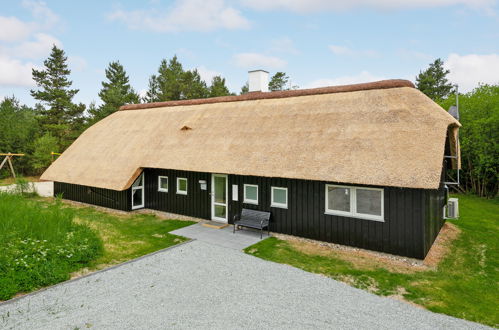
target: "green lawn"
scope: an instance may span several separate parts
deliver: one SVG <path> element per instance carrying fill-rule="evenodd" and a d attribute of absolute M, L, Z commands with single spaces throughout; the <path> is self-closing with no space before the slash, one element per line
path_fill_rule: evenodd
<path fill-rule="evenodd" d="M 405 299 L 433 311 L 497 327 L 499 326 L 499 278 L 498 274 L 499 264 L 498 238 L 499 228 L 499 201 L 483 199 L 467 195 L 459 195 L 460 211 L 460 219 L 451 221 L 461 232 L 456 240 L 452 242 L 447 255 L 435 269 L 412 270 L 408 267 L 396 267 L 359 258 L 349 258 L 345 253 L 308 249 L 293 242 L 270 238 L 247 248 L 245 252 L 261 258 L 290 265 L 311 272 L 323 274 L 380 295 L 400 295 Z"/>
<path fill-rule="evenodd" d="M 108 213 L 88 207 L 74 207 L 57 200 L 24 197 L 19 195 L 0 193 L 0 301 L 8 299 L 17 294 L 31 291 L 122 262 L 183 242 L 188 239 L 168 233 L 173 230 L 192 224 L 192 221 L 167 220 L 161 219 L 153 215 Z"/>

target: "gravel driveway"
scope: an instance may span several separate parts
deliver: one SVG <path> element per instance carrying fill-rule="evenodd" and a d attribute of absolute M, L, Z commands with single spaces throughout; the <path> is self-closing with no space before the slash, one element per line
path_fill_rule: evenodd
<path fill-rule="evenodd" d="M 379 297 L 351 287 L 326 277 L 305 272 L 289 266 L 265 261 L 238 251 L 198 241 L 193 241 L 124 265 L 74 281 L 55 286 L 49 289 L 0 306 L 0 329 L 139 329 L 162 328 L 202 328 L 223 329 L 246 328 L 277 328 L 408 329 L 431 329 L 486 328 L 481 325 L 430 312 L 391 299 Z"/>

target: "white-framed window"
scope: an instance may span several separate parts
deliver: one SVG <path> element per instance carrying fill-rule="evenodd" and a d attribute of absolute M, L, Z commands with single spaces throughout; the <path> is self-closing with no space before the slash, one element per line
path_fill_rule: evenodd
<path fill-rule="evenodd" d="M 182 178 L 178 177 L 176 180 L 176 193 L 179 194 L 183 195 L 187 195 L 188 185 L 188 183 L 187 178 Z"/>
<path fill-rule="evenodd" d="M 258 205 L 258 185 L 248 184 L 244 184 L 244 198 L 243 202 L 249 204 L 253 204 Z"/>
<path fill-rule="evenodd" d="M 166 176 L 158 176 L 158 191 L 161 192 L 168 192 L 168 177 Z"/>
<path fill-rule="evenodd" d="M 379 221 L 384 222 L 384 190 L 379 188 L 372 188 L 348 186 L 335 185 L 325 184 L 325 213 L 327 214 L 344 216 Z"/>
<path fill-rule="evenodd" d="M 288 204 L 288 188 L 284 187 L 273 187 L 272 185 L 271 190 L 271 207 L 286 208 L 287 210 Z"/>

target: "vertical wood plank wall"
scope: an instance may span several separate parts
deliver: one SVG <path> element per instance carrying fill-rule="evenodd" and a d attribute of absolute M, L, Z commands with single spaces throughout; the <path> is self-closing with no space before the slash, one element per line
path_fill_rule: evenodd
<path fill-rule="evenodd" d="M 441 208 L 443 195 L 441 190 L 430 190 L 384 187 L 384 204 L 385 222 L 360 219 L 325 214 L 325 185 L 332 182 L 325 182 L 291 179 L 233 175 L 228 175 L 228 219 L 231 224 L 233 218 L 243 207 L 271 212 L 271 231 L 384 252 L 421 259 L 425 257 L 443 224 Z M 162 169 L 145 169 L 145 207 L 152 209 L 207 219 L 211 219 L 211 173 L 193 172 Z M 122 192 L 109 191 L 94 188 L 100 195 L 87 193 L 89 187 L 56 183 L 56 193 L 63 192 L 65 198 L 118 209 L 131 210 L 129 190 Z M 283 209 L 270 206 L 271 186 L 288 188 L 288 209 Z M 243 203 L 243 184 L 258 184 L 258 205 Z M 188 194 L 183 196 L 176 193 L 176 177 L 188 178 Z M 158 192 L 158 175 L 168 176 L 169 192 Z M 238 201 L 232 201 L 232 185 L 238 185 Z M 206 180 L 207 190 L 201 190 L 199 180 Z M 98 197 L 105 194 L 108 198 Z M 118 202 L 111 202 L 110 198 Z"/>
<path fill-rule="evenodd" d="M 207 173 L 161 169 L 145 169 L 145 207 L 152 209 L 206 219 L 211 219 L 210 189 L 211 187 L 211 174 Z M 187 178 L 188 191 L 187 195 L 176 194 L 176 177 Z M 158 192 L 158 176 L 168 176 L 168 192 Z M 201 190 L 199 180 L 205 180 L 207 184 L 207 190 Z"/>
<path fill-rule="evenodd" d="M 131 199 L 130 190 L 120 191 L 92 187 L 80 185 L 57 182 L 54 182 L 54 196 L 60 195 L 61 193 L 64 199 L 72 200 L 100 206 L 126 211 L 131 211 Z"/>

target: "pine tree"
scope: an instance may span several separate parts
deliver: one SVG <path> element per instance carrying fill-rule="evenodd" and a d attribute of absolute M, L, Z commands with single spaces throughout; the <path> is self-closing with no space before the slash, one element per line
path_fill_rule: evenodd
<path fill-rule="evenodd" d="M 201 77 L 196 69 L 190 70 L 184 72 L 182 76 L 181 95 L 181 99 L 194 99 L 205 98 L 209 96 L 209 91 L 207 87 L 205 82 L 201 78 Z"/>
<path fill-rule="evenodd" d="M 158 88 L 158 93 L 157 97 L 158 101 L 180 100 L 182 97 L 182 87 L 183 83 L 182 80 L 184 73 L 182 65 L 178 60 L 176 54 L 171 60 L 167 61 L 166 59 L 162 60 L 162 61 L 158 70 L 157 80 Z"/>
<path fill-rule="evenodd" d="M 38 90 L 30 90 L 31 94 L 34 98 L 42 103 L 43 107 L 39 105 L 39 120 L 44 132 L 50 132 L 57 140 L 58 145 L 61 151 L 72 142 L 72 138 L 81 130 L 85 108 L 83 104 L 74 104 L 72 100 L 79 90 L 70 88 L 72 83 L 68 78 L 71 72 L 67 65 L 67 58 L 64 51 L 54 45 L 51 51 L 49 58 L 44 61 L 44 70 L 32 70 L 33 80 L 37 83 Z"/>
<path fill-rule="evenodd" d="M 149 79 L 149 83 L 148 88 L 146 95 L 143 99 L 144 102 L 149 103 L 155 102 L 159 102 L 159 85 L 158 80 L 156 75 L 152 75 Z"/>
<path fill-rule="evenodd" d="M 241 88 L 240 95 L 241 95 L 245 94 L 249 92 L 249 83 L 247 82 L 246 81 L 245 86 L 244 84 Z"/>
<path fill-rule="evenodd" d="M 225 84 L 226 82 L 225 78 L 223 78 L 220 76 L 216 76 L 212 78 L 212 80 L 211 84 L 209 88 L 209 97 L 226 96 L 231 95 L 231 94 Z"/>
<path fill-rule="evenodd" d="M 271 78 L 271 79 L 268 85 L 270 91 L 280 91 L 290 89 L 285 87 L 287 85 L 289 80 L 289 76 L 287 76 L 285 72 L 276 72 Z"/>
<path fill-rule="evenodd" d="M 105 72 L 106 74 L 107 81 L 102 82 L 102 88 L 98 95 L 104 103 L 96 109 L 89 109 L 89 111 L 92 116 L 92 121 L 95 122 L 104 118 L 118 110 L 120 106 L 132 103 L 139 103 L 139 96 L 129 84 L 129 79 L 122 65 L 118 61 L 114 62 L 111 62 Z"/>
<path fill-rule="evenodd" d="M 201 78 L 197 70 L 184 70 L 182 65 L 178 60 L 177 56 L 175 56 L 169 60 L 163 59 L 159 67 L 157 74 L 150 77 L 148 90 L 144 99 L 147 102 L 156 102 L 187 99 L 201 98 L 205 98 L 209 96 L 209 90 L 205 83 Z"/>
<path fill-rule="evenodd" d="M 453 88 L 453 86 L 446 77 L 450 72 L 449 70 L 444 70 L 443 65 L 443 61 L 439 58 L 429 65 L 429 67 L 425 70 L 420 72 L 416 79 L 416 87 L 422 92 L 435 101 L 441 100 L 448 96 Z"/>

